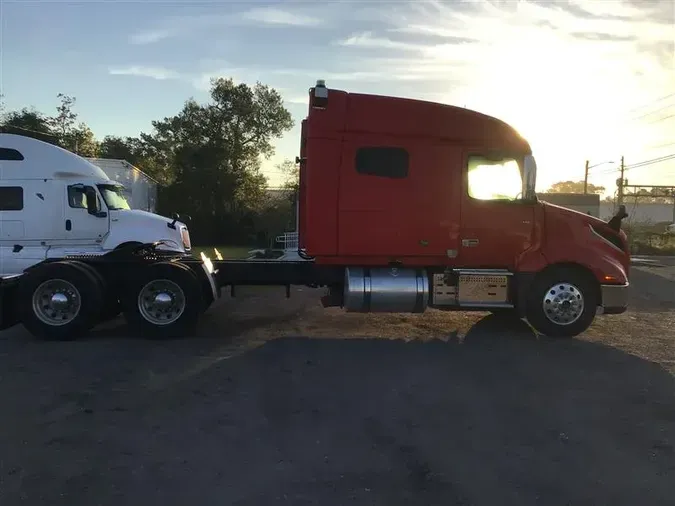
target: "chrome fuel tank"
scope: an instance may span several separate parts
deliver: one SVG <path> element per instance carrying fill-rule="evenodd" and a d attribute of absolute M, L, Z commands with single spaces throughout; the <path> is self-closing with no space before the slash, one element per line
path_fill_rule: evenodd
<path fill-rule="evenodd" d="M 425 269 L 373 268 L 349 267 L 345 269 L 344 302 L 344 309 L 349 312 L 407 312 L 420 313 L 425 311 L 429 300 L 429 281 Z"/>

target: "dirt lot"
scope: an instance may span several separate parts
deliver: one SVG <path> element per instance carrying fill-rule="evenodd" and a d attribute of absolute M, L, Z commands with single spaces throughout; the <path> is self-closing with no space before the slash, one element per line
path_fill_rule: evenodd
<path fill-rule="evenodd" d="M 36 343 L 19 328 L 0 334 L 0 506 L 55 504 L 73 506 L 140 504 L 184 505 L 313 504 L 452 505 L 675 504 L 675 289 L 675 261 L 638 261 L 632 273 L 632 310 L 625 315 L 600 318 L 583 337 L 567 342 L 536 338 L 525 324 L 475 313 L 428 313 L 424 315 L 350 315 L 321 309 L 314 290 L 298 289 L 285 301 L 283 288 L 241 290 L 241 299 L 221 301 L 210 311 L 194 339 L 155 343 L 129 336 L 118 321 L 96 331 L 89 339 L 71 343 Z"/>

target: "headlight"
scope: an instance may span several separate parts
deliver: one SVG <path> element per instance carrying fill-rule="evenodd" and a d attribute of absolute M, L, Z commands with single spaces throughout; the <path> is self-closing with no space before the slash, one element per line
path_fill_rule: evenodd
<path fill-rule="evenodd" d="M 191 250 L 191 245 L 189 232 L 186 226 L 181 226 L 180 230 L 182 242 L 185 249 L 187 251 Z"/>

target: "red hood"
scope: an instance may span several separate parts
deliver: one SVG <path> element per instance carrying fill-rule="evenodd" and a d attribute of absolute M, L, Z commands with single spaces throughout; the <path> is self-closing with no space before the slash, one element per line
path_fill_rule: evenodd
<path fill-rule="evenodd" d="M 617 233 L 607 222 L 587 214 L 542 201 L 540 203 L 544 211 L 546 226 L 546 255 L 550 262 L 575 262 L 586 266 L 595 272 L 600 281 L 604 275 L 615 274 L 612 264 L 622 266 L 625 273 L 629 273 L 630 255 L 626 234 L 621 230 L 618 234 L 621 242 L 616 242 Z M 596 240 L 598 235 L 606 241 L 614 245 L 614 249 Z"/>
<path fill-rule="evenodd" d="M 566 218 L 564 219 L 578 219 L 584 222 L 592 224 L 600 224 L 602 223 L 607 224 L 603 220 L 579 211 L 574 210 L 557 205 L 544 201 L 539 201 L 544 207 L 546 212 L 554 212 Z"/>
<path fill-rule="evenodd" d="M 599 218 L 574 210 L 544 201 L 539 202 L 544 206 L 545 212 L 550 213 L 554 213 L 566 220 L 578 220 L 579 223 L 589 224 L 602 229 L 609 229 L 608 223 Z M 625 239 L 625 234 L 622 229 L 619 234 Z"/>

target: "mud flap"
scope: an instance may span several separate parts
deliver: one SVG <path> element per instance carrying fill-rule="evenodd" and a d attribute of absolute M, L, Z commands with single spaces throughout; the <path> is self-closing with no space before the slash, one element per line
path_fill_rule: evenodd
<path fill-rule="evenodd" d="M 520 318 L 525 318 L 526 314 L 527 299 L 529 291 L 537 273 L 531 272 L 521 272 L 515 274 L 515 295 L 514 299 L 518 314 Z"/>
<path fill-rule="evenodd" d="M 15 305 L 16 300 L 20 275 L 12 277 L 0 279 L 0 331 L 13 327 L 19 323 L 18 311 Z"/>

